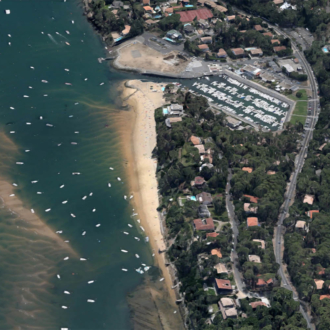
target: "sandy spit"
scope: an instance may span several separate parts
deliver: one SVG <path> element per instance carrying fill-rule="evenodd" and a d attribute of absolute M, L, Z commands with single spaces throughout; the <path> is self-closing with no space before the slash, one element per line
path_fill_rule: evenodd
<path fill-rule="evenodd" d="M 117 130 L 121 137 L 124 155 L 127 160 L 127 170 L 130 192 L 134 194 L 133 202 L 142 226 L 145 228 L 146 234 L 150 238 L 150 242 L 152 249 L 155 254 L 155 263 L 161 270 L 165 279 L 163 282 L 162 298 L 167 300 L 172 305 L 173 309 L 178 311 L 178 307 L 175 303 L 176 298 L 174 290 L 171 288 L 173 284 L 167 268 L 165 265 L 165 257 L 164 253 L 157 253 L 166 249 L 166 246 L 162 232 L 161 225 L 157 210 L 159 205 L 158 194 L 158 186 L 155 174 L 157 164 L 157 160 L 151 158 L 152 152 L 156 145 L 156 135 L 154 115 L 154 110 L 164 104 L 163 93 L 160 86 L 165 84 L 146 82 L 142 82 L 138 80 L 131 80 L 122 84 L 120 88 L 124 105 L 129 106 L 130 111 L 121 111 L 115 118 Z M 176 329 L 183 328 L 181 316 L 179 312 L 172 314 L 171 319 L 177 319 L 176 325 Z"/>

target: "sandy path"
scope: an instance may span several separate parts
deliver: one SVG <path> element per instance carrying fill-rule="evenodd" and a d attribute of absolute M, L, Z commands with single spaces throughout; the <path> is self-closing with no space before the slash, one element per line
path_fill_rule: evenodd
<path fill-rule="evenodd" d="M 127 168 L 131 191 L 134 195 L 134 206 L 150 240 L 150 243 L 155 255 L 157 265 L 161 270 L 165 279 L 164 281 L 169 295 L 169 299 L 173 305 L 173 310 L 178 310 L 175 304 L 176 297 L 173 289 L 171 288 L 173 284 L 168 270 L 165 266 L 164 252 L 159 255 L 158 250 L 165 250 L 166 246 L 162 232 L 160 221 L 157 210 L 159 205 L 158 194 L 158 186 L 155 174 L 157 164 L 156 160 L 151 158 L 152 151 L 156 145 L 156 135 L 154 115 L 154 110 L 164 104 L 163 93 L 160 86 L 166 84 L 159 84 L 148 82 L 143 82 L 135 80 L 126 83 L 132 88 L 123 87 L 122 95 L 124 102 L 129 105 L 131 110 L 127 112 L 123 111 L 119 114 L 116 120 L 118 124 L 118 130 L 123 139 L 124 151 L 128 160 L 128 164 Z M 173 315 L 173 318 L 179 317 L 178 313 Z M 152 90 L 158 90 L 154 93 Z M 153 85 L 153 89 L 149 88 Z"/>

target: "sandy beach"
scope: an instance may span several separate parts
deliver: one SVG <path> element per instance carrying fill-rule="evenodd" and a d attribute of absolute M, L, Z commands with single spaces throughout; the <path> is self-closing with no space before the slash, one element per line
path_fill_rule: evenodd
<path fill-rule="evenodd" d="M 165 279 L 162 283 L 164 287 L 162 291 L 163 300 L 167 294 L 167 299 L 172 306 L 171 319 L 176 322 L 175 329 L 181 329 L 182 325 L 182 321 L 179 312 L 173 315 L 173 311 L 178 309 L 175 303 L 176 298 L 174 290 L 171 288 L 173 284 L 168 270 L 165 265 L 165 257 L 164 253 L 157 253 L 166 249 L 166 245 L 164 240 L 157 208 L 159 206 L 158 193 L 158 186 L 155 174 L 157 164 L 157 160 L 151 158 L 152 152 L 156 145 L 156 135 L 154 115 L 154 110 L 164 104 L 162 88 L 166 84 L 147 82 L 143 82 L 136 80 L 127 81 L 125 86 L 121 86 L 124 105 L 129 105 L 130 111 L 121 111 L 116 120 L 118 124 L 118 130 L 122 137 L 125 156 L 128 160 L 127 165 L 128 176 L 130 184 L 130 193 L 134 193 L 134 206 L 138 213 L 147 235 L 150 239 L 151 246 L 155 255 L 155 263 L 161 270 Z"/>

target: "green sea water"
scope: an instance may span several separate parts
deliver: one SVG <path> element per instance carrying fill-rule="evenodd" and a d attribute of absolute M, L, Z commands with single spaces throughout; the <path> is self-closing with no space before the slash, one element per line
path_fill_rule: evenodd
<path fill-rule="evenodd" d="M 104 46 L 83 15 L 80 1 L 70 0 L 3 0 L 0 4 L 0 131 L 4 139 L 0 140 L 1 175 L 6 181 L 19 185 L 13 190 L 16 196 L 54 231 L 63 231 L 58 234 L 75 251 L 74 255 L 57 246 L 56 242 L 33 232 L 33 228 L 19 216 L 2 204 L 0 211 L 0 329 L 7 329 L 118 329 L 122 330 L 131 328 L 126 295 L 143 281 L 143 276 L 134 271 L 142 262 L 150 265 L 152 261 L 150 249 L 136 223 L 131 204 L 122 197 L 130 194 L 125 178 L 125 162 L 119 148 L 119 138 L 110 115 L 119 109 L 115 104 L 118 83 L 130 75 L 111 72 L 107 63 L 99 64 L 96 58 L 106 56 Z M 11 15 L 5 15 L 5 9 L 11 9 Z M 95 303 L 88 303 L 87 299 L 93 299 Z M 71 174 L 80 171 L 80 176 Z M 88 261 L 79 261 L 80 256 Z M 138 260 L 134 253 L 141 255 Z M 121 253 L 123 248 L 129 253 Z M 71 259 L 63 260 L 67 255 Z"/>

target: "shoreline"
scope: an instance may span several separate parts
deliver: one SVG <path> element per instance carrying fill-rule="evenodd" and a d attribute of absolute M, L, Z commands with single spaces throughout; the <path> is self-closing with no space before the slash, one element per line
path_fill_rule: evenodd
<path fill-rule="evenodd" d="M 165 253 L 158 252 L 166 250 L 166 242 L 164 238 L 157 209 L 159 205 L 158 184 L 155 174 L 157 165 L 156 160 L 151 158 L 152 151 L 156 145 L 156 135 L 154 115 L 154 110 L 164 104 L 163 93 L 160 86 L 166 84 L 147 82 L 142 82 L 138 80 L 130 80 L 122 83 L 119 89 L 121 93 L 121 97 L 124 105 L 129 107 L 130 111 L 120 111 L 115 118 L 123 146 L 123 152 L 127 161 L 127 165 L 126 169 L 128 178 L 130 193 L 134 194 L 133 204 L 143 227 L 145 228 L 145 234 L 149 237 L 149 241 L 155 257 L 155 266 L 159 267 L 164 278 L 163 284 L 161 290 L 163 295 L 162 299 L 166 299 L 171 306 L 171 319 L 179 318 L 183 329 L 183 320 L 179 316 L 179 307 L 175 302 L 177 298 L 175 290 L 172 289 L 172 279 L 169 270 L 165 265 Z M 157 278 L 155 285 L 159 291 L 159 281 Z M 154 90 L 158 92 L 152 92 L 150 88 L 152 85 Z M 180 329 L 177 324 L 175 329 Z M 176 309 L 177 313 L 173 314 Z"/>

